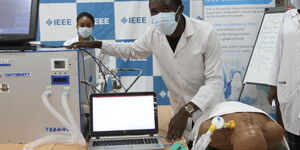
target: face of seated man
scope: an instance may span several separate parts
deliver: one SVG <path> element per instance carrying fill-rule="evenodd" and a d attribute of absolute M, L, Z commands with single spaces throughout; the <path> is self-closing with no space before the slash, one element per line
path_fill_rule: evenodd
<path fill-rule="evenodd" d="M 272 120 L 267 116 L 263 114 L 259 113 L 253 113 L 247 112 L 243 113 L 237 112 L 239 113 L 235 113 L 227 114 L 222 116 L 226 123 L 230 121 L 230 120 L 234 120 L 236 124 L 235 128 L 231 129 L 224 129 L 216 130 L 211 137 L 211 141 L 209 145 L 219 150 L 266 150 L 267 148 L 271 148 L 279 144 L 283 138 L 284 134 L 284 130 L 279 124 Z M 200 136 L 205 133 L 206 133 L 211 124 L 211 118 L 201 124 L 199 132 Z"/>

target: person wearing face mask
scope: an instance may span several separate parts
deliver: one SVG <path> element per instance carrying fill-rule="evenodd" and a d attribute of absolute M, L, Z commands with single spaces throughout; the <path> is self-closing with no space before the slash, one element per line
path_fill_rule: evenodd
<path fill-rule="evenodd" d="M 95 22 L 94 18 L 91 14 L 86 12 L 83 12 L 79 14 L 76 19 L 77 20 L 77 24 L 76 26 L 78 35 L 73 38 L 66 41 L 65 41 L 63 45 L 65 46 L 69 46 L 74 43 L 81 41 L 96 41 L 96 39 L 92 34 L 94 28 L 94 24 Z M 109 56 L 104 54 L 100 51 L 100 53 L 98 57 L 104 65 L 108 68 L 109 68 L 108 65 L 110 61 L 110 60 Z M 108 71 L 102 66 L 101 68 L 104 73 Z"/>
<path fill-rule="evenodd" d="M 279 106 L 283 122 L 284 127 L 286 132 L 286 136 L 289 146 L 291 150 L 300 150 L 300 58 L 300 9 L 300 0 L 295 0 L 291 3 L 298 9 L 291 9 L 285 13 L 283 19 L 280 29 L 277 41 L 277 47 L 275 53 L 275 61 L 271 78 L 274 81 L 269 93 L 268 98 L 270 104 L 274 99 Z"/>
<path fill-rule="evenodd" d="M 86 12 L 83 12 L 78 15 L 76 21 L 77 19 L 77 26 L 76 26 L 78 33 L 79 34 L 75 37 L 66 41 L 64 44 L 64 46 L 68 46 L 76 42 L 81 41 L 95 41 L 95 37 L 92 34 L 94 26 L 94 17 L 90 14 Z"/>
<path fill-rule="evenodd" d="M 218 35 L 212 25 L 205 22 L 187 17 L 183 13 L 184 8 L 181 0 L 149 0 L 149 7 L 152 19 L 152 25 L 136 40 L 132 43 L 119 43 L 100 41 L 90 42 L 78 42 L 71 45 L 70 48 L 86 47 L 89 48 L 101 48 L 104 53 L 110 55 L 125 58 L 133 58 L 137 59 L 144 58 L 153 54 L 158 62 L 158 66 L 168 90 L 172 110 L 174 115 L 170 121 L 167 136 L 170 139 L 175 140 L 183 136 L 188 140 L 192 140 L 194 136 L 190 132 L 192 128 L 192 121 L 197 119 L 205 112 L 224 100 L 223 85 L 223 78 L 220 55 L 220 47 Z"/>

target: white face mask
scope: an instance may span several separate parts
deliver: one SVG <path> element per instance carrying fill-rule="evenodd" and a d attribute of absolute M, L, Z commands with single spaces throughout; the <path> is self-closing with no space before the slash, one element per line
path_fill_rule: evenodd
<path fill-rule="evenodd" d="M 78 27 L 78 31 L 79 35 L 83 37 L 83 38 L 87 38 L 88 37 L 92 34 L 93 30 L 93 28 L 83 27 Z"/>
<path fill-rule="evenodd" d="M 170 35 L 173 34 L 178 24 L 179 18 L 177 22 L 176 23 L 175 17 L 177 12 L 163 12 L 159 13 L 156 15 L 152 16 L 152 24 L 154 24 L 156 29 L 157 29 L 162 33 L 166 35 Z"/>
<path fill-rule="evenodd" d="M 296 7 L 294 8 L 300 9 L 300 0 L 291 0 L 291 4 L 294 6 Z"/>

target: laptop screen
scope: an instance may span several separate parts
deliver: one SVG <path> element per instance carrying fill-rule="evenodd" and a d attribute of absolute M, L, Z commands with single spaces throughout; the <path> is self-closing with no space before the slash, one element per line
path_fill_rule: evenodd
<path fill-rule="evenodd" d="M 91 113 L 92 133 L 100 135 L 117 135 L 140 134 L 153 134 L 154 131 L 157 131 L 157 114 L 155 97 L 155 93 L 151 92 L 140 92 L 136 93 L 115 93 L 95 94 L 91 95 L 91 103 L 92 101 Z"/>

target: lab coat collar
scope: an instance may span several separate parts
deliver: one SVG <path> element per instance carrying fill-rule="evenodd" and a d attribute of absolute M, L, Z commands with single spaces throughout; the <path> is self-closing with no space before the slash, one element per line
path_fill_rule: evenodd
<path fill-rule="evenodd" d="M 175 56 L 183 49 L 188 42 L 188 38 L 194 34 L 194 31 L 191 20 L 190 18 L 183 14 L 184 18 L 185 18 L 186 24 L 184 31 L 182 34 L 180 39 L 177 45 L 174 55 Z M 171 48 L 165 35 L 163 34 L 157 30 L 158 33 L 162 35 L 161 37 L 161 41 L 164 41 L 164 46 L 171 49 Z M 171 51 L 170 49 L 170 53 L 174 53 Z"/>
<path fill-rule="evenodd" d="M 293 20 L 293 21 L 297 27 L 298 26 L 300 25 L 300 24 L 298 20 L 298 15 L 299 15 L 297 11 L 297 9 L 294 9 L 290 11 L 290 15 Z"/>
<path fill-rule="evenodd" d="M 298 11 L 297 13 L 297 9 L 293 9 L 290 14 L 291 14 L 292 17 L 297 17 Z"/>
<path fill-rule="evenodd" d="M 183 14 L 184 17 L 186 21 L 185 31 L 182 33 L 185 34 L 186 37 L 192 36 L 194 34 L 194 30 L 192 26 L 191 19 L 185 15 Z"/>
<path fill-rule="evenodd" d="M 175 51 L 175 55 L 177 55 L 180 51 L 184 49 L 184 48 L 188 42 L 188 38 L 194 34 L 194 30 L 192 26 L 192 24 L 190 18 L 184 15 L 183 15 L 185 19 L 186 23 L 185 29 L 183 33 L 182 34 L 177 46 Z"/>

